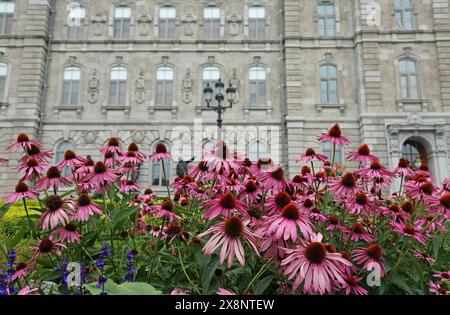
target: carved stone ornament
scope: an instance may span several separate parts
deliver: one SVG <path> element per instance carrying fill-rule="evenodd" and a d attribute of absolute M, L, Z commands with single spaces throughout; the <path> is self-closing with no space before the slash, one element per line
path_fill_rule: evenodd
<path fill-rule="evenodd" d="M 92 104 L 96 103 L 98 100 L 98 96 L 99 92 L 100 82 L 98 78 L 97 71 L 95 68 L 92 73 L 91 77 L 88 84 L 88 101 Z"/>
<path fill-rule="evenodd" d="M 184 103 L 189 103 L 192 101 L 193 83 L 192 73 L 190 69 L 187 69 L 183 79 L 182 86 L 183 86 L 182 93 L 182 98 Z"/>
<path fill-rule="evenodd" d="M 86 144 L 94 144 L 96 141 L 98 136 L 98 132 L 96 131 L 87 131 L 85 132 L 84 133 L 83 138 Z"/>
<path fill-rule="evenodd" d="M 95 15 L 91 20 L 93 24 L 94 28 L 93 28 L 95 37 L 96 36 L 100 36 L 103 35 L 104 30 L 104 26 L 106 23 L 106 18 L 99 15 Z"/>
<path fill-rule="evenodd" d="M 142 104 L 145 100 L 146 84 L 145 80 L 144 71 L 145 70 L 141 69 L 135 83 L 136 87 L 135 94 L 136 92 L 136 101 L 138 104 Z"/>
<path fill-rule="evenodd" d="M 234 36 L 238 35 L 240 31 L 240 27 L 243 19 L 242 18 L 242 17 L 235 13 L 233 13 L 227 17 L 227 21 L 229 25 L 229 29 L 230 35 Z"/>
<path fill-rule="evenodd" d="M 139 17 L 137 21 L 139 28 L 139 33 L 141 36 L 145 36 L 149 34 L 150 30 L 151 23 L 152 21 L 152 17 L 146 13 L 145 13 Z"/>
<path fill-rule="evenodd" d="M 192 14 L 193 13 L 188 13 L 182 20 L 184 27 L 184 32 L 185 36 L 191 36 L 194 34 L 195 26 L 196 22 L 197 24 L 197 17 Z"/>
<path fill-rule="evenodd" d="M 134 131 L 131 136 L 133 142 L 138 143 L 143 143 L 145 139 L 145 133 L 141 131 L 137 130 L 138 131 Z"/>

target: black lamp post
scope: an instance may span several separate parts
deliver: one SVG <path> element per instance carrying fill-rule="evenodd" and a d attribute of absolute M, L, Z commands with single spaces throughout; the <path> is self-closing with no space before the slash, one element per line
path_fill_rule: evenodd
<path fill-rule="evenodd" d="M 236 99 L 236 89 L 230 83 L 228 87 L 225 91 L 227 99 L 229 105 L 224 107 L 223 103 L 225 99 L 224 90 L 225 85 L 220 79 L 214 84 L 215 90 L 213 90 L 209 83 L 206 86 L 203 91 L 204 93 L 206 103 L 208 108 L 212 109 L 217 112 L 218 116 L 217 122 L 218 132 L 218 140 L 222 139 L 222 113 L 224 113 L 226 109 L 231 108 Z M 213 99 L 213 95 L 216 102 L 217 100 L 217 105 L 210 105 Z"/>

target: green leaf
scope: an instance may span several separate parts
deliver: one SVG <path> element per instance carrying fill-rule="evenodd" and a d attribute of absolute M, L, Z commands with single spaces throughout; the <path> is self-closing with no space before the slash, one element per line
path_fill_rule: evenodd
<path fill-rule="evenodd" d="M 271 283 L 274 278 L 274 276 L 270 275 L 256 282 L 256 283 L 253 287 L 253 291 L 254 295 L 260 295 L 264 293 L 264 292 L 268 287 Z"/>
<path fill-rule="evenodd" d="M 146 283 L 140 282 L 127 282 L 119 285 L 108 279 L 104 286 L 106 292 L 110 295 L 161 295 L 162 293 L 161 291 L 157 290 L 151 285 Z M 93 295 L 98 295 L 103 291 L 96 287 L 96 283 L 90 283 L 85 285 L 86 289 Z"/>
<path fill-rule="evenodd" d="M 17 232 L 15 235 L 7 240 L 6 245 L 8 249 L 13 249 L 23 238 L 26 233 L 26 228 L 25 230 L 22 226 L 22 229 L 18 231 Z"/>
<path fill-rule="evenodd" d="M 0 208 L 0 219 L 3 218 L 3 217 L 10 208 L 11 206 L 11 204 L 4 204 L 6 205 L 2 205 Z"/>
<path fill-rule="evenodd" d="M 402 276 L 398 273 L 395 273 L 391 278 L 391 282 L 401 289 L 405 291 L 409 294 L 413 294 L 413 292 L 410 287 L 404 280 Z"/>
<path fill-rule="evenodd" d="M 432 239 L 432 244 L 433 254 L 432 254 L 434 258 L 437 258 L 439 253 L 440 248 L 442 244 L 443 239 L 443 235 L 440 235 Z"/>
<path fill-rule="evenodd" d="M 219 265 L 219 261 L 217 259 L 214 264 L 206 264 L 205 268 L 202 269 L 202 274 L 201 278 L 202 288 L 204 294 L 208 294 L 208 290 L 209 290 L 212 278 L 215 272 Z"/>

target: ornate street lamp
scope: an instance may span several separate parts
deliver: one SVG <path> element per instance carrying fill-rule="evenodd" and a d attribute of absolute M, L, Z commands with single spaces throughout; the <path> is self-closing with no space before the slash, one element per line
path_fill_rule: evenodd
<path fill-rule="evenodd" d="M 225 86 L 220 77 L 219 80 L 214 84 L 214 91 L 208 82 L 206 86 L 203 91 L 204 92 L 205 100 L 208 108 L 212 109 L 217 112 L 218 116 L 217 122 L 218 132 L 218 139 L 220 140 L 222 137 L 222 115 L 226 109 L 231 108 L 233 104 L 236 100 L 236 89 L 230 83 L 226 90 L 224 91 Z M 228 105 L 224 107 L 223 103 L 225 99 L 226 95 Z M 217 100 L 217 105 L 211 105 L 213 99 Z"/>

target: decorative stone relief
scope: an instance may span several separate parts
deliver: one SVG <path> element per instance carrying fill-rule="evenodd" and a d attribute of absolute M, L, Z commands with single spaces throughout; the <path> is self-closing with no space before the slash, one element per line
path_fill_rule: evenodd
<path fill-rule="evenodd" d="M 92 104 L 96 103 L 98 100 L 99 91 L 100 83 L 97 73 L 97 69 L 94 69 L 92 73 L 91 77 L 88 84 L 88 101 Z"/>
<path fill-rule="evenodd" d="M 187 104 L 191 102 L 192 100 L 191 95 L 192 97 L 193 85 L 192 71 L 188 68 L 184 76 L 182 84 L 183 88 L 182 92 L 182 96 L 183 102 Z"/>
<path fill-rule="evenodd" d="M 93 24 L 94 28 L 93 28 L 95 37 L 96 36 L 100 36 L 103 35 L 104 30 L 104 26 L 106 23 L 106 18 L 98 14 L 99 15 L 94 16 L 91 20 Z"/>
<path fill-rule="evenodd" d="M 240 31 L 240 27 L 243 20 L 241 16 L 235 13 L 231 13 L 227 18 L 227 23 L 228 21 L 230 35 L 234 36 L 238 35 Z"/>
<path fill-rule="evenodd" d="M 235 103 L 237 103 L 239 99 L 240 85 L 240 81 L 238 77 L 238 72 L 236 68 L 233 68 L 232 73 L 232 77 L 230 81 L 230 83 L 235 89 L 236 87 L 236 99 Z"/>
<path fill-rule="evenodd" d="M 85 133 L 84 131 L 83 137 L 85 144 L 94 144 L 96 142 L 98 135 L 98 131 L 86 131 Z"/>
<path fill-rule="evenodd" d="M 136 97 L 136 101 L 138 104 L 142 104 L 145 100 L 146 86 L 145 78 L 143 69 L 141 69 L 138 77 L 136 80 L 136 87 L 135 93 Z"/>
<path fill-rule="evenodd" d="M 192 36 L 194 33 L 195 29 L 195 25 L 197 22 L 197 17 L 192 14 L 193 13 L 188 13 L 182 20 L 184 27 L 184 32 L 185 36 Z"/>
<path fill-rule="evenodd" d="M 139 28 L 139 34 L 143 36 L 145 36 L 149 34 L 150 32 L 150 26 L 152 22 L 152 17 L 146 13 L 145 13 L 139 17 L 137 21 Z"/>
<path fill-rule="evenodd" d="M 131 136 L 132 141 L 136 143 L 143 143 L 145 139 L 145 133 L 141 131 L 137 130 L 138 131 L 134 131 Z"/>

